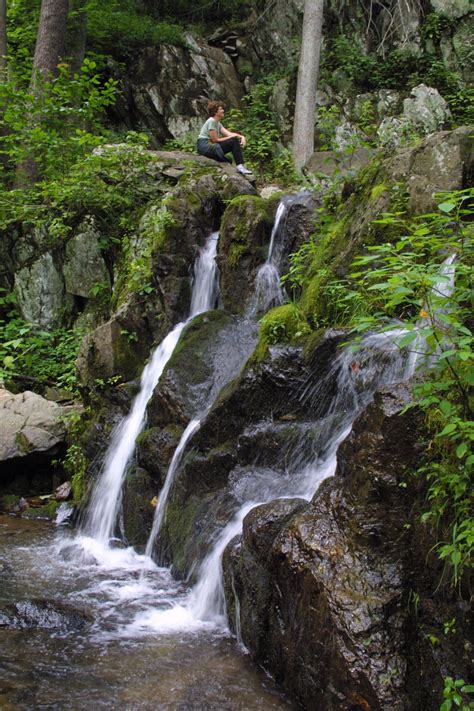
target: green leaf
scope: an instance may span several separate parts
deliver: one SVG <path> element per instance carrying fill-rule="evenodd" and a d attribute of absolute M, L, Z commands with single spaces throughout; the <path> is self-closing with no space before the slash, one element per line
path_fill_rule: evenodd
<path fill-rule="evenodd" d="M 461 443 L 456 449 L 456 455 L 458 458 L 462 458 L 466 453 L 468 450 L 467 444 L 465 443 Z"/>
<path fill-rule="evenodd" d="M 449 202 L 444 202 L 438 205 L 438 209 L 445 213 L 450 213 L 457 206 L 453 203 Z"/>

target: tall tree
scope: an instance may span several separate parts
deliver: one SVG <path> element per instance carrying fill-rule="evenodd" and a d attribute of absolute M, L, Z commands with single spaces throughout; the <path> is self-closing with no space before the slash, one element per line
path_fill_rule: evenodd
<path fill-rule="evenodd" d="M 324 0 L 305 0 L 301 49 L 298 73 L 293 135 L 293 160 L 296 169 L 300 171 L 314 151 L 314 134 L 316 95 L 322 39 L 323 10 Z"/>
<path fill-rule="evenodd" d="M 64 53 L 66 38 L 67 21 L 69 8 L 69 0 L 42 0 L 38 30 L 35 48 L 31 81 L 31 91 L 36 97 L 40 96 L 45 82 L 49 81 L 57 75 L 59 62 Z M 33 157 L 29 157 L 20 163 L 17 167 L 15 179 L 16 186 L 25 186 L 38 180 L 38 169 Z"/>
<path fill-rule="evenodd" d="M 69 5 L 69 0 L 42 0 L 41 5 L 40 17 L 33 64 L 33 85 L 39 73 L 46 81 L 56 75 L 59 62 L 64 53 Z"/>

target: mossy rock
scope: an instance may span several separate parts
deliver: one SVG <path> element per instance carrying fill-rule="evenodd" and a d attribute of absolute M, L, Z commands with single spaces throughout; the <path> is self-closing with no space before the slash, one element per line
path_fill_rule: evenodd
<path fill-rule="evenodd" d="M 218 258 L 221 280 L 221 293 L 224 307 L 232 313 L 241 313 L 245 310 L 245 306 L 249 296 L 253 291 L 253 286 L 257 269 L 266 259 L 276 208 L 276 201 L 265 200 L 257 196 L 239 196 L 231 201 L 227 207 L 223 216 L 221 226 L 221 236 L 218 251 Z"/>
<path fill-rule="evenodd" d="M 214 373 L 213 355 L 218 345 L 218 334 L 229 324 L 232 317 L 226 312 L 219 310 L 213 310 L 197 316 L 185 327 L 148 406 L 148 415 L 151 425 L 162 427 L 170 423 L 185 425 L 205 406 L 205 402 L 213 381 Z"/>
<path fill-rule="evenodd" d="M 303 313 L 296 304 L 289 303 L 271 309 L 260 321 L 260 339 L 268 344 L 283 343 L 296 343 L 306 336 L 310 334 L 311 330 L 304 317 Z"/>

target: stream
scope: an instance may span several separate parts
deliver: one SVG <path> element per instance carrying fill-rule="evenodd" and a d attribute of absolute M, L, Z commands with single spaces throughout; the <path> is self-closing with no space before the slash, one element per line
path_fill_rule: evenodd
<path fill-rule="evenodd" d="M 86 709 L 94 708 L 199 710 L 248 709 L 293 709 L 298 708 L 278 690 L 272 680 L 256 668 L 224 627 L 202 624 L 186 630 L 172 620 L 159 631 L 149 624 L 146 628 L 131 622 L 135 618 L 152 617 L 158 609 L 168 608 L 187 595 L 186 586 L 172 579 L 168 569 L 155 566 L 149 561 L 146 575 L 141 577 L 143 558 L 129 549 L 110 549 L 108 562 L 100 565 L 92 561 L 71 565 L 68 554 L 72 531 L 57 529 L 49 523 L 0 515 L 0 708 L 6 711 L 17 709 Z M 17 621 L 18 629 L 2 629 L 2 609 L 21 600 L 48 600 L 60 604 L 67 601 L 65 610 L 59 607 L 60 615 L 39 613 L 35 607 Z M 77 611 L 84 615 L 78 622 Z"/>

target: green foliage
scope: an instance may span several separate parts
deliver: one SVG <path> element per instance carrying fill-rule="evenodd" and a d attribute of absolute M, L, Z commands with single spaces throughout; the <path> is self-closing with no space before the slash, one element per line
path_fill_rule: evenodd
<path fill-rule="evenodd" d="M 415 401 L 429 416 L 432 439 L 429 455 L 418 472 L 427 478 L 429 510 L 422 515 L 422 520 L 433 525 L 441 536 L 436 546 L 439 557 L 447 564 L 453 585 L 458 584 L 466 567 L 470 565 L 474 541 L 474 521 L 472 517 L 472 497 L 470 485 L 474 463 L 472 444 L 474 437 L 471 390 L 474 383 L 473 366 L 473 336 L 469 326 L 472 309 L 472 264 L 474 249 L 472 236 L 473 190 L 445 194 L 437 212 L 410 219 L 400 214 L 387 214 L 377 222 L 397 229 L 398 239 L 392 242 L 368 247 L 367 253 L 358 257 L 353 264 L 355 269 L 346 283 L 331 282 L 332 296 L 349 317 L 349 322 L 357 333 L 361 334 L 372 328 L 387 333 L 399 347 L 420 351 L 424 364 L 434 355 L 431 374 L 414 387 Z M 449 254 L 455 254 L 455 278 L 451 292 L 451 270 L 443 271 L 442 263 Z M 379 326 L 388 321 L 386 328 Z M 393 335 L 398 327 L 399 335 Z"/>
<path fill-rule="evenodd" d="M 444 680 L 443 698 L 445 699 L 440 706 L 440 711 L 451 711 L 451 709 L 456 708 L 460 711 L 472 711 L 474 708 L 474 701 L 467 701 L 465 696 L 469 695 L 472 696 L 474 693 L 474 686 L 466 684 L 466 682 L 462 679 L 454 679 L 448 676 Z"/>
<path fill-rule="evenodd" d="M 80 72 L 71 77 L 67 63 L 60 66 L 58 76 L 49 83 L 38 77 L 34 93 L 30 88 L 19 89 L 15 79 L 0 85 L 0 104 L 6 107 L 0 118 L 0 151 L 6 158 L 3 181 L 12 181 L 15 170 L 25 160 L 34 160 L 41 178 L 50 180 L 64 173 L 75 161 L 84 156 L 102 141 L 105 134 L 100 122 L 104 109 L 115 101 L 116 83 L 111 79 L 102 84 L 96 70 L 96 64 L 91 60 L 85 60 Z"/>
<path fill-rule="evenodd" d="M 310 329 L 301 311 L 295 303 L 289 303 L 272 309 L 260 320 L 260 338 L 267 344 L 272 344 L 284 342 L 294 342 L 306 335 L 310 334 Z"/>
<path fill-rule="evenodd" d="M 0 299 L 0 309 L 3 315 L 0 319 L 0 380 L 12 381 L 29 389 L 41 390 L 47 385 L 53 385 L 73 392 L 77 385 L 75 363 L 82 335 L 78 329 L 58 329 L 48 332 L 39 329 L 32 324 L 24 321 L 17 312 L 14 295 L 4 295 Z"/>
<path fill-rule="evenodd" d="M 144 12 L 141 3 L 130 0 L 88 0 L 88 40 L 93 49 L 121 58 L 127 57 L 140 47 L 164 44 L 178 45 L 185 45 L 185 40 L 181 28 L 171 22 L 159 22 L 150 14 Z"/>
<path fill-rule="evenodd" d="M 473 88 L 465 85 L 458 73 L 448 68 L 444 60 L 440 46 L 442 37 L 449 37 L 455 28 L 454 22 L 446 17 L 432 12 L 426 18 L 421 31 L 423 52 L 417 52 L 407 49 L 396 48 L 385 51 L 381 48 L 377 52 L 366 53 L 352 38 L 342 35 L 329 40 L 327 50 L 322 54 L 321 77 L 324 82 L 332 83 L 342 76 L 346 83 L 352 84 L 356 92 L 373 91 L 380 89 L 409 90 L 422 82 L 434 87 L 446 98 L 456 124 L 473 122 Z M 337 112 L 337 108 L 322 109 L 331 115 Z M 371 121 L 363 120 L 370 127 Z M 322 126 L 327 118 L 323 117 Z"/>
<path fill-rule="evenodd" d="M 42 181 L 27 189 L 16 189 L 0 194 L 0 229 L 5 229 L 17 223 L 33 227 L 44 227 L 52 239 L 65 239 L 73 226 L 87 214 L 93 213 L 104 235 L 108 235 L 107 242 L 119 241 L 128 231 L 137 227 L 143 204 L 157 193 L 157 185 L 150 156 L 143 148 L 143 134 L 130 133 L 122 144 L 100 146 L 93 153 L 89 153 L 75 163 L 67 172 L 48 181 Z"/>

